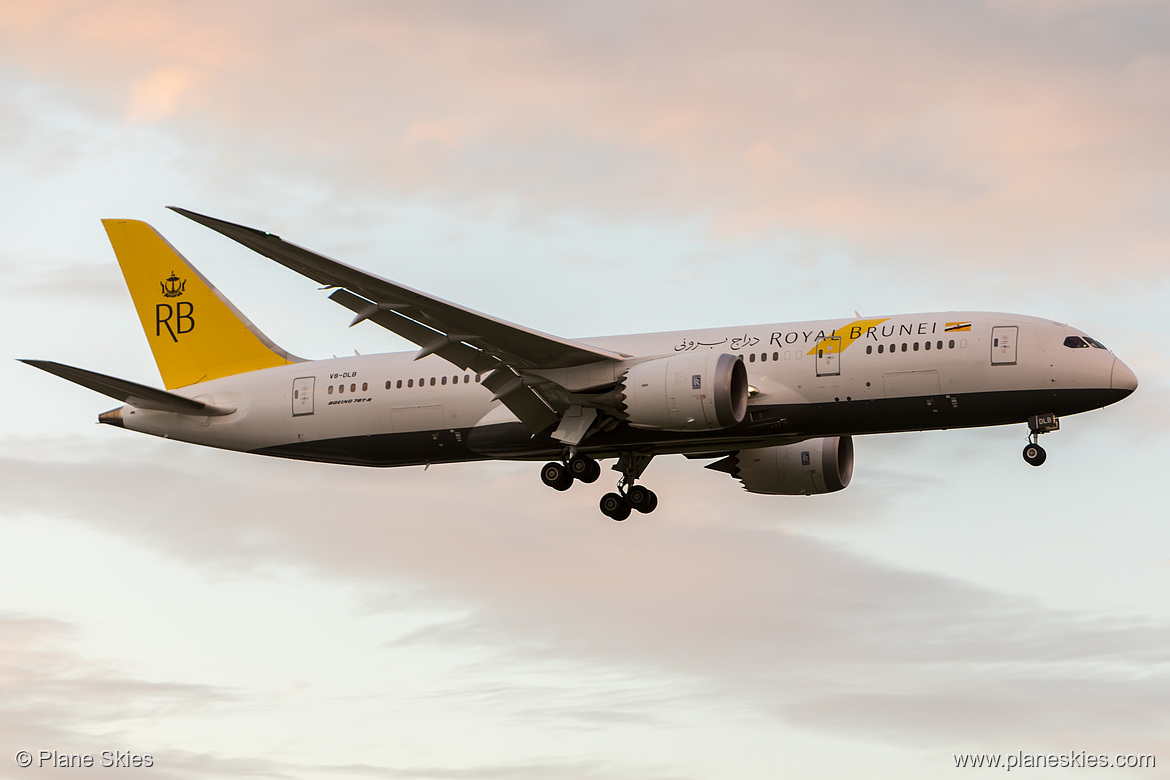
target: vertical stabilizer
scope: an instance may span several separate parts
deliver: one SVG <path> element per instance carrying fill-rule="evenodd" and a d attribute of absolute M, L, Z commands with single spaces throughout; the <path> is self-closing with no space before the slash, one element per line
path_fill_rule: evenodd
<path fill-rule="evenodd" d="M 103 220 L 166 389 L 171 389 L 217 378 L 301 361 L 276 345 L 257 329 L 160 235 L 145 222 L 130 220 Z"/>

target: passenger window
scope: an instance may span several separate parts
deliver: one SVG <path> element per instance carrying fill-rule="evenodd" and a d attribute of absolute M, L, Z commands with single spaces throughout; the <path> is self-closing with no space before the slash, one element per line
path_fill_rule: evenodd
<path fill-rule="evenodd" d="M 345 387 L 343 384 L 339 384 L 341 385 L 338 385 L 338 393 L 340 394 L 345 392 Z"/>
<path fill-rule="evenodd" d="M 334 390 L 334 386 L 330 385 L 327 389 L 327 394 L 333 394 Z"/>
<path fill-rule="evenodd" d="M 913 346 L 913 350 L 915 351 L 919 351 L 919 343 L 914 341 Z"/>
<path fill-rule="evenodd" d="M 352 392 L 356 392 L 356 383 L 351 383 L 350 390 Z"/>
<path fill-rule="evenodd" d="M 866 350 L 867 354 L 872 354 L 873 350 L 873 349 L 872 345 L 867 345 L 867 346 Z"/>
<path fill-rule="evenodd" d="M 414 384 L 414 382 L 413 378 L 407 380 L 407 388 L 413 388 Z"/>
<path fill-rule="evenodd" d="M 402 380 L 400 379 L 396 381 L 396 389 L 401 389 L 402 387 Z"/>
<path fill-rule="evenodd" d="M 389 390 L 390 388 L 391 390 L 391 380 L 387 380 L 385 384 L 385 389 Z"/>
<path fill-rule="evenodd" d="M 436 378 L 431 376 L 430 380 L 430 384 L 431 386 L 435 386 L 436 382 Z"/>
<path fill-rule="evenodd" d="M 889 352 L 892 353 L 896 352 L 896 344 L 892 343 L 889 348 Z"/>
<path fill-rule="evenodd" d="M 928 341 L 924 343 L 924 346 L 925 350 L 929 351 L 932 347 L 932 343 Z"/>
<path fill-rule="evenodd" d="M 941 350 L 943 347 L 943 343 L 941 340 L 937 341 L 937 349 Z"/>
<path fill-rule="evenodd" d="M 878 348 L 878 354 L 883 354 L 884 352 L 884 345 L 879 343 Z"/>
<path fill-rule="evenodd" d="M 441 377 L 441 384 L 445 386 L 447 383 L 447 379 L 446 375 L 445 375 Z"/>
<path fill-rule="evenodd" d="M 902 352 L 904 352 L 908 351 L 908 346 L 906 342 L 902 343 Z"/>
<path fill-rule="evenodd" d="M 772 359 L 774 362 L 779 360 L 779 353 L 777 352 L 773 352 L 772 355 Z"/>
<path fill-rule="evenodd" d="M 748 355 L 748 362 L 755 362 L 756 358 L 755 352 Z"/>
<path fill-rule="evenodd" d="M 948 344 L 948 348 L 950 349 L 954 349 L 955 347 L 955 340 L 951 339 Z"/>
<path fill-rule="evenodd" d="M 368 389 L 368 383 L 364 382 L 362 384 L 362 391 L 367 393 Z"/>
<path fill-rule="evenodd" d="M 766 362 L 768 358 L 768 356 L 766 352 L 765 353 L 761 353 L 760 358 L 761 362 Z"/>

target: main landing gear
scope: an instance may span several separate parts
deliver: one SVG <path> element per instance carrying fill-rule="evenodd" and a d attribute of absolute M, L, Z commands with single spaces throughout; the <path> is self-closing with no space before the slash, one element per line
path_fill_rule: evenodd
<path fill-rule="evenodd" d="M 588 484 L 595 482 L 599 478 L 601 471 L 601 466 L 596 460 L 582 455 L 574 455 L 566 463 L 556 462 L 549 462 L 542 468 L 541 477 L 545 484 L 559 491 L 569 490 L 575 480 Z"/>
<path fill-rule="evenodd" d="M 600 512 L 616 521 L 622 521 L 629 517 L 632 511 L 647 514 L 655 510 L 658 504 L 658 497 L 654 492 L 644 486 L 635 484 L 635 480 L 639 478 L 649 464 L 653 456 L 648 454 L 626 452 L 621 455 L 615 469 L 620 471 L 622 475 L 617 484 L 617 492 L 604 494 L 599 504 Z"/>
<path fill-rule="evenodd" d="M 642 485 L 635 484 L 635 480 L 640 477 L 653 455 L 627 454 L 621 456 L 615 468 L 623 473 L 615 492 L 606 493 L 600 500 L 599 507 L 602 513 L 613 520 L 622 521 L 628 518 L 633 510 L 645 514 L 652 512 L 658 506 L 658 497 L 654 492 Z M 541 473 L 542 482 L 559 491 L 568 490 L 576 480 L 588 484 L 595 482 L 600 477 L 601 467 L 598 461 L 577 453 L 564 462 L 551 461 L 543 466 Z"/>
<path fill-rule="evenodd" d="M 1029 417 L 1029 442 L 1025 447 L 1022 454 L 1024 459 L 1028 464 L 1037 467 L 1043 464 L 1046 459 L 1046 452 L 1038 443 L 1038 438 L 1040 434 L 1051 432 L 1059 429 L 1059 419 L 1053 414 L 1042 414 Z"/>
<path fill-rule="evenodd" d="M 658 505 L 658 497 L 654 492 L 642 485 L 627 484 L 625 476 L 619 482 L 617 487 L 618 491 L 605 494 L 599 504 L 601 512 L 615 521 L 623 521 L 629 517 L 632 510 L 645 514 L 652 512 Z"/>

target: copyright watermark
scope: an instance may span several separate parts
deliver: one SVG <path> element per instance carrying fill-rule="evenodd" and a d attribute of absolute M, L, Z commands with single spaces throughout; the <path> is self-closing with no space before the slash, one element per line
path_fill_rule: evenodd
<path fill-rule="evenodd" d="M 139 753 L 127 750 L 104 750 L 97 753 L 72 753 L 55 750 L 39 750 L 35 752 L 20 749 L 15 755 L 15 763 L 20 768 L 148 768 L 154 766 L 154 757 L 150 754 Z"/>

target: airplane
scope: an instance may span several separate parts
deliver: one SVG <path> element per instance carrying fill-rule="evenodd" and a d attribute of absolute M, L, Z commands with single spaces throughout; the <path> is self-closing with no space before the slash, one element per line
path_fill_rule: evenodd
<path fill-rule="evenodd" d="M 177 212 L 332 290 L 329 298 L 355 313 L 350 326 L 370 321 L 418 345 L 419 351 L 304 360 L 274 344 L 153 228 L 140 220 L 103 220 L 166 390 L 50 361 L 23 361 L 123 403 L 97 417 L 100 423 L 216 448 L 310 461 L 383 467 L 501 459 L 546 462 L 541 481 L 558 492 L 599 479 L 602 460 L 616 459 L 617 486 L 600 499 L 600 512 L 616 521 L 655 510 L 659 497 L 639 481 L 653 457 L 670 454 L 711 461 L 706 467 L 730 474 L 751 494 L 819 495 L 847 488 L 853 475 L 855 435 L 1027 423 L 1024 460 L 1038 467 L 1047 457 L 1037 438 L 1060 428 L 1060 418 L 1112 404 L 1130 395 L 1139 384 L 1134 373 L 1101 342 L 1066 324 L 1029 316 L 986 312 L 940 312 L 567 339 L 494 318 L 333 260 L 262 231 L 171 206 Z"/>

